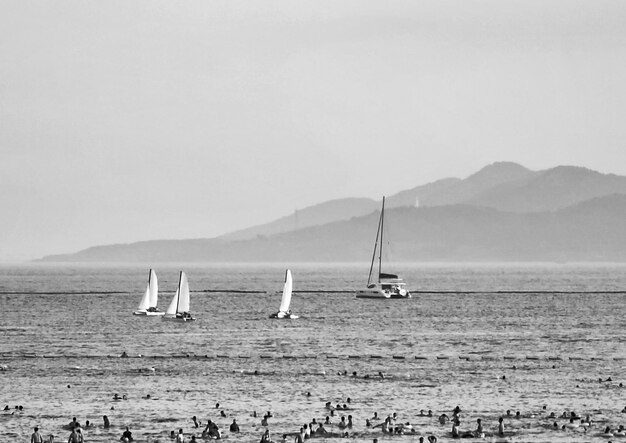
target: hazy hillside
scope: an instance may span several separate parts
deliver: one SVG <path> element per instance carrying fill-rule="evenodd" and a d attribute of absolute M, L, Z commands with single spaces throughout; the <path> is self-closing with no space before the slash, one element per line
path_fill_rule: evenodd
<path fill-rule="evenodd" d="M 508 183 L 529 179 L 537 174 L 518 164 L 510 162 L 498 162 L 487 166 L 474 174 L 462 180 L 458 180 L 445 187 L 440 187 L 428 193 L 422 193 L 419 197 L 420 205 L 425 206 L 439 206 L 466 203 L 489 190 L 495 189 Z"/>
<path fill-rule="evenodd" d="M 420 206 L 438 206 L 460 204 L 489 207 L 510 212 L 537 212 L 554 211 L 597 197 L 618 193 L 626 194 L 626 177 L 600 173 L 584 168 L 569 166 L 561 166 L 542 171 L 532 171 L 518 164 L 510 162 L 497 162 L 483 168 L 465 179 L 447 178 L 396 193 L 387 197 L 387 208 L 415 206 L 418 201 Z M 260 235 L 267 236 L 338 221 L 343 221 L 370 213 L 380 208 L 380 200 L 348 198 L 323 203 L 299 210 L 292 214 L 262 225 L 252 227 L 222 236 L 225 240 L 244 239 L 251 239 Z"/>
<path fill-rule="evenodd" d="M 220 238 L 227 240 L 233 240 L 250 239 L 259 236 L 267 236 L 283 232 L 287 232 L 313 226 L 321 225 L 340 220 L 346 220 L 352 217 L 364 215 L 372 212 L 380 208 L 380 203 L 374 200 L 362 198 L 345 198 L 326 202 L 299 210 L 290 215 L 278 219 L 272 222 L 248 228 L 221 236 Z"/>
<path fill-rule="evenodd" d="M 529 176 L 493 187 L 465 201 L 465 203 L 491 207 L 506 211 L 529 212 L 554 211 L 594 198 L 618 193 L 626 195 L 626 177 L 609 174 L 603 174 L 584 168 L 568 166 L 561 166 L 547 170 L 536 172 Z"/>
<path fill-rule="evenodd" d="M 532 213 L 503 212 L 495 209 L 468 205 L 456 205 L 432 207 L 401 207 L 386 211 L 386 234 L 388 259 L 398 261 L 626 261 L 626 230 L 623 225 L 626 215 L 626 195 L 609 195 L 554 212 Z M 228 241 L 222 239 L 144 242 L 135 244 L 94 247 L 72 255 L 47 257 L 45 261 L 140 261 L 147 262 L 170 261 L 176 262 L 195 261 L 219 262 L 298 261 L 357 261 L 366 262 L 370 260 L 378 218 L 377 212 L 353 219 L 250 240 Z"/>

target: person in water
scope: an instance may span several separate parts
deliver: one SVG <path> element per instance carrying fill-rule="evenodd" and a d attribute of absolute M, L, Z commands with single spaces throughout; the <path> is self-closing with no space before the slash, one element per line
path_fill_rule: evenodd
<path fill-rule="evenodd" d="M 266 430 L 263 434 L 261 438 L 260 443 L 273 443 L 271 439 L 270 432 L 269 430 Z"/>
<path fill-rule="evenodd" d="M 33 443 L 43 443 L 43 438 L 39 432 L 39 428 L 38 427 L 34 427 L 34 431 L 32 435 L 31 434 L 31 438 L 30 442 Z"/>
<path fill-rule="evenodd" d="M 458 428 L 458 422 L 457 420 L 453 420 L 452 423 L 453 423 L 451 432 L 452 434 L 452 438 L 460 438 L 460 436 Z"/>
<path fill-rule="evenodd" d="M 182 427 L 179 431 L 175 441 L 177 443 L 184 443 L 185 440 L 184 435 Z"/>
<path fill-rule="evenodd" d="M 475 432 L 475 437 L 480 438 L 482 438 L 484 434 L 482 423 L 482 421 L 479 417 L 477 420 L 477 428 Z"/>
<path fill-rule="evenodd" d="M 103 416 L 104 428 L 108 428 L 110 427 L 110 423 L 108 417 L 105 415 Z"/>
<path fill-rule="evenodd" d="M 80 423 L 78 422 L 77 421 L 76 417 L 73 417 L 72 421 L 68 424 L 69 428 L 73 430 L 74 429 L 80 427 Z"/>
<path fill-rule="evenodd" d="M 498 435 L 500 436 L 504 436 L 504 428 L 503 417 L 501 417 L 499 418 Z"/>
<path fill-rule="evenodd" d="M 230 432 L 239 432 L 240 430 L 238 424 L 237 424 L 235 419 L 233 419 L 233 421 L 230 426 Z"/>
<path fill-rule="evenodd" d="M 77 430 L 79 428 L 73 428 L 70 435 L 68 439 L 68 443 L 81 443 L 80 440 Z"/>
<path fill-rule="evenodd" d="M 128 426 L 127 426 L 125 431 L 124 431 L 120 440 L 124 442 L 131 442 L 133 441 L 132 432 L 130 431 Z"/>

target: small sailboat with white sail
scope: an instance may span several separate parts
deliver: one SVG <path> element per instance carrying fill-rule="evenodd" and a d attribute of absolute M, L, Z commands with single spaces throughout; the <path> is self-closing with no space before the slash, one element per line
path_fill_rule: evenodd
<path fill-rule="evenodd" d="M 384 299 L 397 298 L 411 298 L 410 292 L 405 287 L 405 282 L 395 274 L 383 273 L 382 268 L 383 242 L 384 220 L 385 199 L 383 196 L 382 206 L 371 264 L 368 278 L 367 287 L 356 291 L 356 298 Z M 373 280 L 372 275 L 377 252 L 378 252 L 378 267 L 377 278 Z"/>
<path fill-rule="evenodd" d="M 154 270 L 150 268 L 148 283 L 144 294 L 136 311 L 133 312 L 134 315 L 143 316 L 161 316 L 165 314 L 164 312 L 158 310 L 157 306 L 158 298 L 158 280 Z"/>
<path fill-rule="evenodd" d="M 288 268 L 285 274 L 285 280 L 282 295 L 281 303 L 278 312 L 270 315 L 270 318 L 285 319 L 297 319 L 299 316 L 292 314 L 290 308 L 292 293 L 293 284 L 291 272 Z"/>
<path fill-rule="evenodd" d="M 185 272 L 180 271 L 179 282 L 178 287 L 174 296 L 163 317 L 163 320 L 187 322 L 188 321 L 195 321 L 190 312 L 190 294 L 188 280 Z"/>

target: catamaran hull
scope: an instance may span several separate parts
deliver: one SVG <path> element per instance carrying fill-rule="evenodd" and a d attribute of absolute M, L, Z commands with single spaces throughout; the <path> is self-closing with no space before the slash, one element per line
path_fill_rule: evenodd
<path fill-rule="evenodd" d="M 136 311 L 132 313 L 134 314 L 132 315 L 141 316 L 162 316 L 166 313 L 165 312 L 153 311 L 155 312 L 145 311 Z"/>
<path fill-rule="evenodd" d="M 185 322 L 194 321 L 197 319 L 193 318 L 189 318 L 173 317 L 169 317 L 166 316 L 162 317 L 162 321 L 163 320 L 175 322 Z"/>
<path fill-rule="evenodd" d="M 411 294 L 408 292 L 403 293 L 405 294 L 399 293 L 391 293 L 380 290 L 381 291 L 373 290 L 360 290 L 356 292 L 356 298 L 379 299 L 402 299 L 411 298 Z"/>
<path fill-rule="evenodd" d="M 269 318 L 274 319 L 295 319 L 299 318 L 299 316 L 282 312 L 278 312 L 270 315 Z"/>

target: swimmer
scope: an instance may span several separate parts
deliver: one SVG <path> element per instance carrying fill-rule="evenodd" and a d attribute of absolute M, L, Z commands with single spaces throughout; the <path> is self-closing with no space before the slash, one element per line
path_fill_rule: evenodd
<path fill-rule="evenodd" d="M 130 431 L 128 426 L 127 426 L 125 431 L 124 431 L 120 440 L 124 442 L 131 442 L 133 441 L 132 432 Z"/>
<path fill-rule="evenodd" d="M 78 428 L 73 428 L 70 435 L 68 439 L 68 443 L 81 443 L 80 440 L 79 435 L 77 431 Z"/>
<path fill-rule="evenodd" d="M 447 414 L 444 413 L 439 416 L 438 420 L 441 425 L 444 425 L 450 421 L 449 416 L 448 418 Z"/>
<path fill-rule="evenodd" d="M 475 437 L 479 438 L 483 438 L 484 437 L 484 433 L 482 423 L 482 421 L 479 417 L 477 420 L 477 428 L 475 432 Z"/>
<path fill-rule="evenodd" d="M 305 433 L 303 427 L 302 428 L 301 426 L 300 431 L 296 436 L 294 442 L 297 443 L 304 443 L 304 439 Z"/>
<path fill-rule="evenodd" d="M 500 436 L 504 436 L 504 428 L 503 417 L 501 417 L 499 418 L 498 435 Z"/>
<path fill-rule="evenodd" d="M 76 417 L 73 417 L 72 421 L 69 423 L 68 427 L 72 430 L 76 428 L 80 427 L 80 423 L 78 422 L 77 421 Z"/>
<path fill-rule="evenodd" d="M 233 419 L 233 421 L 230 426 L 229 428 L 230 432 L 239 432 L 240 430 L 238 424 L 237 424 L 235 419 Z"/>
<path fill-rule="evenodd" d="M 85 428 L 88 428 L 92 426 L 92 425 L 89 420 L 86 420 L 85 424 Z"/>
<path fill-rule="evenodd" d="M 103 423 L 104 428 L 108 428 L 110 427 L 110 423 L 108 417 L 105 415 L 103 415 L 103 419 L 104 425 Z"/>
<path fill-rule="evenodd" d="M 194 427 L 198 428 L 200 424 L 199 423 L 196 416 L 193 416 L 192 419 L 194 426 Z"/>
<path fill-rule="evenodd" d="M 176 443 L 184 443 L 184 435 L 183 430 L 184 429 L 180 428 L 176 437 Z"/>
<path fill-rule="evenodd" d="M 436 436 L 432 435 L 428 437 L 428 442 L 431 443 L 437 443 L 438 440 Z"/>
<path fill-rule="evenodd" d="M 454 419 L 451 432 L 452 436 L 452 438 L 460 438 L 459 429 L 458 431 L 457 423 L 459 423 L 455 420 Z"/>
<path fill-rule="evenodd" d="M 39 428 L 38 427 L 34 427 L 34 431 L 31 437 L 30 443 L 43 443 L 43 438 L 39 432 Z"/>
<path fill-rule="evenodd" d="M 266 427 L 268 426 L 268 423 L 267 418 L 268 417 L 264 416 L 261 421 L 261 426 Z"/>
<path fill-rule="evenodd" d="M 347 427 L 347 424 L 345 420 L 345 416 L 342 416 L 340 422 L 338 423 L 338 427 L 342 429 Z"/>
<path fill-rule="evenodd" d="M 352 419 L 353 421 L 352 415 L 348 415 L 348 421 L 347 426 L 348 428 L 352 428 L 353 427 L 353 423 Z"/>
<path fill-rule="evenodd" d="M 221 417 L 226 417 L 226 415 L 224 411 L 223 410 L 221 411 L 220 412 Z"/>
<path fill-rule="evenodd" d="M 263 434 L 261 438 L 260 443 L 272 443 L 272 442 L 269 429 L 268 431 L 267 429 Z"/>
<path fill-rule="evenodd" d="M 431 411 L 429 408 L 428 413 L 428 417 L 432 417 L 433 415 L 432 409 Z"/>
<path fill-rule="evenodd" d="M 330 425 L 331 425 L 330 417 L 328 416 L 326 416 L 325 421 L 325 423 L 323 424 Z"/>

